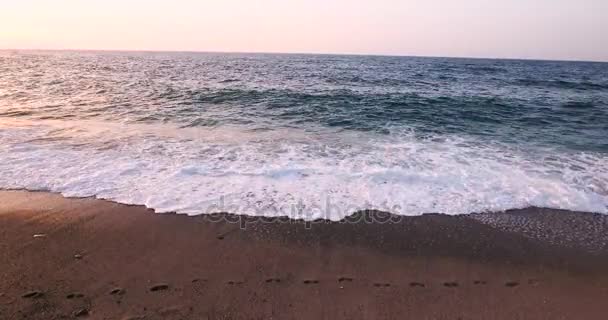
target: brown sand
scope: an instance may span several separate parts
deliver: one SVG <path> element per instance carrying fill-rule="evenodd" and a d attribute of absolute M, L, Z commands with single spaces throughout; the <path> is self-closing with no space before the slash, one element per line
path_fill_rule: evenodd
<path fill-rule="evenodd" d="M 16 191 L 1 191 L 0 199 L 0 319 L 294 319 L 606 319 L 608 315 L 608 224 L 604 216 L 534 208 L 503 213 L 461 216 L 425 215 L 389 223 L 365 222 L 381 213 L 357 214 L 362 221 L 355 223 L 314 223 L 307 228 L 304 223 L 283 219 L 273 222 L 244 219 L 245 228 L 225 220 L 237 220 L 240 216 L 224 215 L 192 217 L 156 214 L 146 208 L 90 199 L 65 199 L 58 195 Z"/>

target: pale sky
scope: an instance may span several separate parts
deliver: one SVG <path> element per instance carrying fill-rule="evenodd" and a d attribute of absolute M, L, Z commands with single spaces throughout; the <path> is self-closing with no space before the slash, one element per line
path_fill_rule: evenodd
<path fill-rule="evenodd" d="M 514 58 L 529 58 L 608 61 L 608 0 L 249 0 L 0 0 L 0 49 L 82 49 L 261 52 L 335 53 Z"/>

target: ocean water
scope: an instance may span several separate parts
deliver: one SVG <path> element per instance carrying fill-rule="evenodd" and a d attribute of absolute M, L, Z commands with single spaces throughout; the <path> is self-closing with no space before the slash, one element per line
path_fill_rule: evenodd
<path fill-rule="evenodd" d="M 373 208 L 408 216 L 434 212 L 453 214 L 493 211 L 534 206 L 608 213 L 608 63 L 361 56 L 181 53 L 75 52 L 0 51 L 0 189 L 50 190 L 74 197 L 93 196 L 129 204 L 142 204 L 161 212 L 175 212 L 193 215 L 225 211 L 240 214 L 338 220 L 360 209 Z"/>

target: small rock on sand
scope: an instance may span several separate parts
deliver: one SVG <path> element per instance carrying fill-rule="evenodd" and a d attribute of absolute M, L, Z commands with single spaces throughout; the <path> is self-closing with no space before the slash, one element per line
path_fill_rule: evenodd
<path fill-rule="evenodd" d="M 34 233 L 33 238 L 42 238 L 46 237 L 46 234 L 35 234 Z"/>
<path fill-rule="evenodd" d="M 80 254 L 75 254 L 74 257 L 75 259 L 79 260 L 83 258 L 84 257 Z"/>

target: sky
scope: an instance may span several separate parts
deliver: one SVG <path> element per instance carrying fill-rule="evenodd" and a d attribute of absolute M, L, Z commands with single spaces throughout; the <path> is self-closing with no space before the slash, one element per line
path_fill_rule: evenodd
<path fill-rule="evenodd" d="M 378 54 L 395 55 L 507 58 L 608 61 L 608 0 L 171 0 L 0 0 L 0 49 L 78 49 L 257 52 Z"/>

